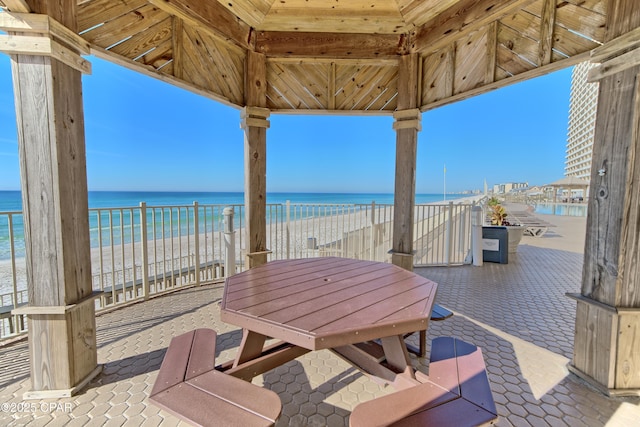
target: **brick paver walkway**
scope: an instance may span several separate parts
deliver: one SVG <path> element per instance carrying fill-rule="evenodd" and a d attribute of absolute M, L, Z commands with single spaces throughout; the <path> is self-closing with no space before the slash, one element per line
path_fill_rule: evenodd
<path fill-rule="evenodd" d="M 444 322 L 432 322 L 428 331 L 429 339 L 443 335 L 456 336 L 482 348 L 499 414 L 498 426 L 640 426 L 640 398 L 608 398 L 567 372 L 566 366 L 572 355 L 575 302 L 565 296 L 565 292 L 579 292 L 584 240 L 584 219 L 544 216 L 558 225 L 541 238 L 524 237 L 518 251 L 506 265 L 487 263 L 481 267 L 420 268 L 417 272 L 439 283 L 438 302 L 456 314 Z M 219 302 L 222 292 L 221 284 L 189 289 L 102 315 L 97 318 L 99 363 L 104 365 L 104 372 L 80 394 L 72 398 L 55 401 L 23 401 L 21 395 L 30 388 L 27 343 L 21 342 L 0 349 L 0 399 L 3 404 L 0 414 L 0 425 L 67 426 L 172 426 L 184 423 L 149 403 L 148 399 L 166 348 L 172 337 L 197 327 L 209 327 L 218 330 L 218 362 L 232 359 L 241 337 L 240 331 L 219 321 Z M 310 353 L 255 379 L 254 383 L 270 388 L 278 393 L 284 405 L 279 426 L 346 426 L 351 410 L 359 403 L 393 391 L 377 384 L 328 351 Z M 427 373 L 428 364 L 416 358 L 416 366 Z"/>

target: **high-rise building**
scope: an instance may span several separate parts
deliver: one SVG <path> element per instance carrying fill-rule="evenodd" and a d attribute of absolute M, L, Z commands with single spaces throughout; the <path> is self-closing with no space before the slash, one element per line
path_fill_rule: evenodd
<path fill-rule="evenodd" d="M 598 83 L 587 83 L 587 75 L 590 69 L 597 65 L 586 61 L 575 66 L 572 73 L 568 130 L 565 164 L 565 176 L 573 176 L 589 181 L 591 177 L 591 167 L 596 115 L 598 92 Z"/>

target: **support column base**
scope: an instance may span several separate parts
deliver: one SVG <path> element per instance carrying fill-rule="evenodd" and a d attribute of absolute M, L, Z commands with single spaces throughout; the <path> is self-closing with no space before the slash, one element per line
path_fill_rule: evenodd
<path fill-rule="evenodd" d="M 640 396 L 640 389 L 624 389 L 608 388 L 597 381 L 593 378 L 576 367 L 572 364 L 567 364 L 568 370 L 597 390 L 602 393 L 608 396 L 613 397 L 629 397 Z"/>
<path fill-rule="evenodd" d="M 88 374 L 85 378 L 72 388 L 61 390 L 34 390 L 25 392 L 23 395 L 23 400 L 44 399 L 51 399 L 68 398 L 73 396 L 83 389 L 86 385 L 102 372 L 103 365 L 98 365 L 93 371 Z"/>
<path fill-rule="evenodd" d="M 637 350 L 640 331 L 640 308 L 631 308 L 610 306 L 579 294 L 566 294 L 577 301 L 574 347 L 574 353 L 570 368 L 572 372 L 606 394 L 612 396 L 637 396 L 640 389 L 640 354 Z"/>
<path fill-rule="evenodd" d="M 409 271 L 413 271 L 414 259 L 414 253 L 405 253 L 397 252 L 390 250 L 392 264 L 402 268 Z"/>

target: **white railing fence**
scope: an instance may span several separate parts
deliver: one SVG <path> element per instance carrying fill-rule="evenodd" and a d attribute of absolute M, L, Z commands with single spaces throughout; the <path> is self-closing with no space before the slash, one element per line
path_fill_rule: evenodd
<path fill-rule="evenodd" d="M 92 265 L 92 288 L 103 293 L 96 301 L 97 312 L 135 301 L 139 301 L 189 286 L 221 281 L 226 277 L 225 264 L 237 272 L 243 270 L 245 249 L 244 205 L 201 205 L 197 203 L 181 206 L 147 206 L 144 202 L 136 207 L 125 207 L 90 209 L 89 216 Z M 267 246 L 270 251 L 269 260 L 325 256 L 336 256 L 389 262 L 393 224 L 393 206 L 384 204 L 294 204 L 288 203 L 267 205 Z M 417 205 L 414 216 L 415 266 L 456 265 L 468 262 L 470 247 L 470 216 L 472 203 L 451 203 L 440 205 Z M 10 314 L 12 309 L 28 302 L 22 212 L 0 212 L 0 340 L 24 333 L 24 318 Z M 235 262 L 229 265 L 224 238 L 233 240 Z M 232 222 L 225 228 L 225 207 Z"/>

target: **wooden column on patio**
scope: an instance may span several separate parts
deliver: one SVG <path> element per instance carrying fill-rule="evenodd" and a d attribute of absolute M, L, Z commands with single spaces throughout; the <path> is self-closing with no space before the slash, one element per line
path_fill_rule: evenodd
<path fill-rule="evenodd" d="M 245 78 L 245 107 L 242 112 L 242 127 L 245 133 L 244 151 L 245 169 L 245 221 L 247 241 L 245 267 L 250 268 L 261 265 L 266 263 L 269 251 L 266 247 L 266 131 L 269 126 L 270 111 L 266 108 L 266 66 L 265 55 L 249 51 L 246 59 Z"/>
<path fill-rule="evenodd" d="M 17 121 L 29 305 L 13 312 L 28 315 L 28 324 L 32 390 L 26 394 L 25 398 L 67 397 L 77 391 L 100 371 L 97 361 L 94 298 L 92 294 L 84 124 L 81 72 L 90 72 L 90 64 L 79 55 L 89 53 L 89 45 L 76 34 L 76 0 L 9 1 L 4 0 L 10 11 L 35 13 L 0 14 L 1 27 L 9 33 L 0 40 L 0 50 L 11 54 Z"/>
<path fill-rule="evenodd" d="M 606 43 L 592 52 L 592 61 L 602 64 L 590 72 L 590 80 L 600 82 L 592 163 L 592 169 L 581 294 L 573 296 L 577 301 L 574 353 L 571 370 L 611 395 L 635 395 L 640 393 L 640 192 L 637 184 L 640 180 L 640 41 L 640 10 L 636 0 L 610 0 L 607 5 L 608 14 Z"/>
<path fill-rule="evenodd" d="M 413 270 L 414 255 L 413 250 L 413 230 L 415 199 L 416 162 L 418 133 L 421 128 L 421 114 L 418 108 L 419 81 L 419 56 L 415 54 L 401 56 L 399 61 L 397 110 L 393 113 L 395 121 L 393 127 L 396 131 L 396 156 L 394 202 L 392 253 L 392 263 L 410 271 Z"/>

